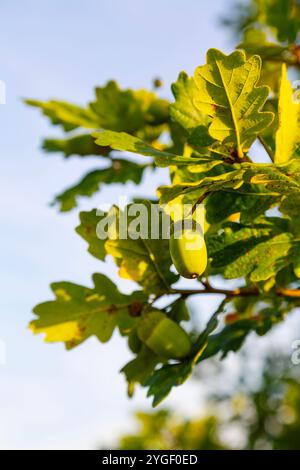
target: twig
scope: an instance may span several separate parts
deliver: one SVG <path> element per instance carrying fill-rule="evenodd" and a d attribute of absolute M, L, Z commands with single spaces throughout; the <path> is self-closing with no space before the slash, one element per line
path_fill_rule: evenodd
<path fill-rule="evenodd" d="M 179 294 L 185 296 L 198 295 L 213 294 L 224 295 L 229 298 L 234 297 L 240 297 L 259 296 L 261 291 L 256 287 L 244 287 L 231 290 L 227 289 L 215 288 L 208 284 L 207 284 L 205 288 L 200 290 L 194 289 L 195 290 L 189 289 L 174 289 L 170 292 L 173 294 Z M 275 294 L 279 296 L 294 298 L 300 298 L 300 289 L 295 289 L 283 288 L 279 287 L 274 289 Z"/>
<path fill-rule="evenodd" d="M 198 205 L 202 203 L 209 195 L 211 193 L 207 192 L 205 193 L 201 196 L 199 198 L 193 206 L 191 212 L 190 216 L 191 215 L 194 214 L 195 210 L 196 210 Z"/>
<path fill-rule="evenodd" d="M 277 296 L 278 295 L 295 298 L 299 298 L 300 296 L 300 288 L 299 290 L 295 290 L 287 288 L 280 288 L 280 287 L 276 289 Z"/>

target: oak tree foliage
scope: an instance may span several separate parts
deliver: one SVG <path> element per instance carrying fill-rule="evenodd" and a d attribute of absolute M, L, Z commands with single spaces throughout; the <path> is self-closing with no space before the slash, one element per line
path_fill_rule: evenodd
<path fill-rule="evenodd" d="M 188 379 L 196 365 L 215 355 L 223 357 L 241 347 L 249 334 L 264 335 L 275 325 L 284 320 L 287 314 L 300 305 L 300 234 L 298 216 L 300 208 L 300 103 L 292 83 L 300 69 L 299 22 L 299 4 L 295 1 L 256 1 L 251 2 L 251 11 L 243 11 L 226 22 L 244 32 L 236 50 L 228 54 L 213 48 L 207 52 L 205 63 L 198 66 L 192 76 L 182 71 L 172 85 L 173 100 L 162 99 L 158 91 L 122 89 L 113 81 L 95 89 L 95 95 L 91 102 L 81 106 L 57 100 L 41 101 L 30 99 L 26 103 L 37 108 L 56 126 L 64 130 L 64 138 L 46 138 L 42 146 L 47 153 L 60 152 L 66 158 L 94 156 L 95 169 L 55 197 L 54 202 L 63 213 L 79 205 L 81 197 L 90 197 L 107 184 L 143 183 L 144 179 L 161 167 L 170 168 L 170 178 L 158 190 L 152 201 L 144 201 L 147 207 L 155 206 L 156 198 L 168 213 L 176 205 L 203 203 L 205 207 L 205 238 L 208 254 L 207 269 L 197 281 L 191 280 L 188 288 L 178 288 L 179 275 L 174 273 L 167 239 L 161 236 L 153 238 L 140 234 L 133 239 L 121 237 L 117 226 L 113 238 L 102 240 L 97 236 L 97 225 L 103 216 L 95 210 L 80 213 L 77 234 L 85 240 L 87 251 L 101 263 L 110 255 L 114 261 L 120 276 L 135 283 L 136 289 L 130 295 L 121 293 L 116 285 L 103 274 L 94 274 L 92 287 L 79 286 L 70 282 L 53 283 L 52 288 L 55 298 L 36 306 L 30 327 L 34 333 L 44 333 L 46 341 L 61 341 L 69 350 L 94 335 L 102 342 L 108 341 L 116 328 L 127 341 L 134 357 L 122 370 L 127 380 L 130 395 L 136 383 L 146 387 L 156 406 L 171 390 Z M 152 308 L 158 309 L 189 332 L 192 346 L 188 356 L 176 361 L 161 357 L 140 340 L 137 331 L 143 315 Z M 190 331 L 187 299 L 193 295 L 204 301 L 206 293 L 220 296 L 220 306 L 202 331 Z M 124 209 L 113 206 L 105 217 L 114 214 L 119 219 L 124 211 L 130 213 L 130 204 Z M 235 280 L 235 288 L 226 288 L 226 279 Z M 151 216 L 147 226 L 151 233 Z M 264 160 L 257 158 L 264 152 Z"/>

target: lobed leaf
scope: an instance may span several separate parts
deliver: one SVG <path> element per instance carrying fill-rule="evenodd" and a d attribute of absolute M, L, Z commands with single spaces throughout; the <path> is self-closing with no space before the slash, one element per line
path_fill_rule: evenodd
<path fill-rule="evenodd" d="M 67 282 L 54 283 L 51 287 L 57 299 L 37 305 L 33 311 L 38 318 L 30 322 L 30 328 L 35 334 L 44 333 L 46 342 L 64 342 L 68 349 L 75 347 L 91 336 L 95 336 L 102 342 L 108 342 L 116 326 L 118 326 L 122 334 L 128 333 L 134 327 L 137 320 L 128 313 L 133 302 L 145 302 L 145 296 L 140 292 L 136 292 L 130 295 L 121 294 L 115 285 L 106 276 L 96 273 L 93 277 L 94 288 L 88 288 Z"/>
<path fill-rule="evenodd" d="M 221 142 L 233 144 L 239 157 L 243 158 L 243 152 L 247 150 L 260 132 L 266 128 L 273 120 L 273 114 L 261 110 L 268 97 L 269 89 L 265 86 L 261 87 L 257 86 L 260 74 L 261 60 L 259 56 L 254 56 L 247 60 L 244 53 L 240 51 L 236 51 L 227 56 L 216 49 L 210 49 L 207 54 L 207 64 L 196 69 L 195 80 L 198 90 L 197 96 L 194 102 L 199 110 L 213 119 L 209 129 L 210 135 Z"/>
<path fill-rule="evenodd" d="M 97 145 L 106 147 L 108 146 L 115 150 L 130 152 L 145 156 L 154 157 L 157 166 L 165 167 L 171 165 L 184 165 L 200 163 L 201 165 L 202 157 L 188 157 L 175 155 L 170 152 L 157 149 L 140 139 L 124 132 L 104 131 L 99 131 L 92 134 L 96 138 L 95 142 Z"/>
<path fill-rule="evenodd" d="M 103 87 L 97 87 L 95 90 L 96 100 L 90 103 L 90 110 L 97 115 L 98 121 L 98 127 L 119 132 L 127 132 L 131 134 L 135 134 L 140 130 L 149 125 L 154 126 L 158 126 L 168 121 L 169 117 L 168 106 L 167 100 L 159 99 L 155 93 L 144 90 L 139 90 L 135 91 L 129 89 L 121 90 L 115 81 L 110 81 Z"/>
<path fill-rule="evenodd" d="M 145 235 L 142 233 L 137 236 L 136 229 L 136 223 L 132 229 L 129 217 L 128 231 L 128 239 L 122 239 L 117 235 L 115 239 L 108 239 L 105 244 L 105 248 L 108 254 L 112 256 L 119 267 L 119 276 L 133 280 L 142 286 L 144 291 L 149 294 L 159 294 L 169 292 L 171 284 L 178 280 L 178 276 L 169 271 L 172 263 L 169 251 L 169 240 L 162 238 L 161 226 L 160 231 L 156 238 L 152 238 L 151 231 L 153 220 L 149 209 L 148 216 L 148 224 Z M 148 208 L 157 213 L 158 218 L 159 210 L 157 205 L 147 204 Z"/>
<path fill-rule="evenodd" d="M 108 214 L 97 215 L 96 210 L 81 213 L 81 224 L 76 230 L 89 244 L 88 252 L 104 261 L 106 254 L 112 255 L 119 269 L 120 276 L 134 281 L 141 285 L 146 293 L 158 294 L 170 291 L 170 285 L 177 281 L 178 276 L 169 271 L 172 263 L 169 251 L 169 240 L 163 237 L 161 224 L 155 226 L 156 234 L 155 238 L 151 235 L 154 223 L 158 224 L 160 213 L 157 205 L 144 201 L 143 205 L 136 205 L 134 211 L 140 209 L 146 211 L 146 219 L 143 219 L 143 227 L 138 226 L 140 214 L 130 215 L 131 205 L 127 206 L 124 213 L 114 206 Z M 100 239 L 97 234 L 100 221 L 108 227 L 106 239 Z M 127 225 L 120 229 L 122 217 L 126 217 Z M 135 221 L 133 226 L 131 221 Z"/>
<path fill-rule="evenodd" d="M 258 187 L 256 195 L 277 197 L 300 191 L 300 162 L 296 158 L 286 163 L 278 165 L 270 164 L 257 164 L 245 162 L 245 163 L 230 165 L 223 165 L 223 173 L 213 176 L 205 176 L 198 181 L 189 177 L 186 181 L 182 178 L 180 183 L 168 186 L 162 186 L 158 188 L 157 192 L 160 198 L 160 204 L 177 203 L 195 203 L 200 198 L 206 194 L 218 191 L 236 191 L 243 194 L 253 194 L 253 189 L 254 185 Z"/>
<path fill-rule="evenodd" d="M 225 278 L 231 279 L 245 277 L 249 276 L 250 281 L 254 282 L 265 281 L 278 273 L 279 271 L 290 263 L 289 257 L 293 242 L 293 235 L 287 232 L 285 228 L 280 226 L 279 219 L 271 219 L 271 223 L 265 223 L 257 224 L 254 227 L 240 226 L 236 224 L 229 225 L 223 233 L 210 237 L 208 241 L 209 256 L 211 257 L 211 268 L 221 269 Z"/>
<path fill-rule="evenodd" d="M 190 131 L 202 124 L 207 124 L 210 119 L 195 106 L 194 102 L 198 91 L 194 79 L 188 76 L 184 71 L 179 74 L 178 80 L 172 86 L 172 91 L 176 101 L 170 105 L 170 113 L 174 120 L 178 122 L 182 127 Z"/>
<path fill-rule="evenodd" d="M 66 190 L 54 198 L 53 204 L 59 203 L 60 207 L 60 211 L 65 212 L 70 210 L 77 206 L 77 202 L 78 198 L 83 196 L 90 197 L 104 184 L 124 184 L 130 181 L 136 184 L 140 183 L 146 166 L 137 164 L 128 160 L 114 159 L 111 163 L 110 167 L 99 170 L 95 170 L 85 175 L 79 183 Z"/>
<path fill-rule="evenodd" d="M 57 152 L 62 152 L 66 158 L 70 157 L 72 155 L 77 155 L 82 157 L 94 155 L 97 156 L 108 156 L 111 151 L 111 147 L 100 147 L 96 145 L 93 139 L 90 134 L 82 134 L 66 139 L 45 139 L 43 142 L 43 150 L 48 153 Z"/>
<path fill-rule="evenodd" d="M 39 108 L 43 113 L 43 114 L 49 118 L 52 124 L 57 125 L 61 125 L 66 132 L 73 130 L 80 127 L 94 129 L 98 127 L 98 122 L 97 117 L 90 109 L 81 107 L 64 101 L 52 100 L 46 102 L 29 99 L 24 102 L 31 106 Z"/>
<path fill-rule="evenodd" d="M 224 302 L 222 302 L 215 313 L 212 315 L 205 328 L 199 336 L 192 349 L 191 356 L 182 362 L 173 364 L 165 364 L 159 369 L 154 371 L 145 384 L 149 388 L 147 396 L 153 396 L 153 406 L 157 406 L 170 392 L 172 388 L 181 385 L 189 378 L 193 371 L 194 366 L 199 362 L 200 362 L 207 346 L 210 334 L 214 331 L 218 324 L 218 317 L 221 312 L 223 312 Z"/>

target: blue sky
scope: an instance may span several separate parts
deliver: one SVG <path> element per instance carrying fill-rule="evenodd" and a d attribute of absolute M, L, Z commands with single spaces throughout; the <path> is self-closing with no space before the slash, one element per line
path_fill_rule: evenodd
<path fill-rule="evenodd" d="M 228 10 L 229 1 L 173 0 L 89 0 L 72 2 L 28 0 L 2 0 L 0 7 L 0 79 L 6 82 L 6 105 L 0 105 L 1 197 L 1 294 L 0 303 L 1 325 L 0 338 L 6 344 L 7 360 L 0 368 L 1 391 L 0 412 L 0 448 L 93 448 L 102 443 L 111 443 L 118 433 L 131 427 L 131 410 L 151 407 L 141 391 L 131 403 L 126 397 L 124 379 L 116 373 L 129 355 L 124 344 L 116 335 L 109 344 L 103 346 L 92 339 L 72 352 L 66 353 L 61 345 L 45 345 L 40 337 L 34 337 L 27 329 L 32 307 L 37 303 L 51 297 L 48 285 L 52 281 L 67 280 L 89 285 L 92 272 L 103 271 L 117 281 L 116 269 L 111 262 L 104 266 L 87 254 L 85 244 L 73 231 L 79 220 L 77 210 L 63 216 L 47 205 L 55 194 L 81 176 L 83 172 L 96 167 L 95 159 L 72 159 L 66 162 L 59 156 L 44 156 L 40 149 L 42 136 L 60 135 L 59 129 L 52 128 L 38 112 L 23 105 L 22 97 L 66 99 L 80 104 L 91 99 L 93 87 L 115 77 L 124 87 L 149 87 L 153 77 L 159 75 L 166 83 L 162 93 L 170 97 L 169 87 L 181 69 L 191 73 L 198 64 L 203 63 L 206 50 L 210 47 L 222 48 L 226 52 L 232 47 L 225 31 L 218 25 L 218 17 Z M 192 411 L 199 402 L 198 388 L 188 384 L 175 392 L 166 404 L 174 404 L 179 410 Z M 137 194 L 138 190 L 130 184 L 125 187 L 109 188 L 92 200 L 83 200 L 80 209 L 92 208 L 102 201 L 114 202 L 122 194 Z M 152 194 L 156 186 L 167 176 L 163 171 L 154 178 L 145 179 L 142 194 Z M 123 280 L 120 284 L 124 291 L 133 287 Z M 213 301 L 207 300 L 207 307 L 211 308 Z"/>

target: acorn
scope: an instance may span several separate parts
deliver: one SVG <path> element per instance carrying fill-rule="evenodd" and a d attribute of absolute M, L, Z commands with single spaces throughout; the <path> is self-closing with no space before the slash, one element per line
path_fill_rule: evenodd
<path fill-rule="evenodd" d="M 190 219 L 186 221 L 182 220 L 175 223 L 172 230 L 169 244 L 172 261 L 178 273 L 185 278 L 192 279 L 198 278 L 205 270 L 207 265 L 207 251 L 203 231 L 200 225 Z"/>
<path fill-rule="evenodd" d="M 159 310 L 153 309 L 144 313 L 141 318 L 137 328 L 137 332 L 139 339 L 150 349 L 159 356 L 168 359 L 180 359 L 186 357 L 190 352 L 192 344 L 188 335 L 182 327 L 172 320 L 165 314 Z"/>

